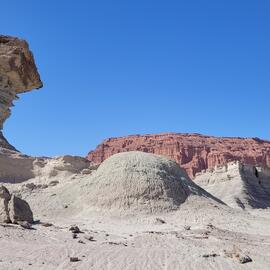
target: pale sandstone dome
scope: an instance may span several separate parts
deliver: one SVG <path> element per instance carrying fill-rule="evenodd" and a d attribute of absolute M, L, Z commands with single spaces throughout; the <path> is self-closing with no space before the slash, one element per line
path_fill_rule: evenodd
<path fill-rule="evenodd" d="M 89 201 L 88 205 L 97 209 L 122 211 L 129 210 L 136 210 L 148 213 L 153 213 L 165 211 L 176 210 L 187 198 L 191 194 L 201 195 L 207 197 L 211 197 L 211 195 L 201 189 L 191 181 L 185 172 L 181 169 L 177 163 L 164 157 L 152 154 L 140 152 L 127 152 L 114 155 L 102 163 L 95 174 L 91 177 L 87 188 Z"/>

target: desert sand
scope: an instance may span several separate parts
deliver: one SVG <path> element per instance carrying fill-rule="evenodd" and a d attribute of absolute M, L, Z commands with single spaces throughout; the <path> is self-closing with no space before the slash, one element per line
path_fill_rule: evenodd
<path fill-rule="evenodd" d="M 75 172 L 62 169 L 74 167 L 78 160 L 70 158 L 63 163 L 63 158 L 49 159 L 43 169 L 43 173 L 23 182 L 4 183 L 11 193 L 20 196 L 28 202 L 34 214 L 35 223 L 30 231 L 17 225 L 7 224 L 0 225 L 0 269 L 270 269 L 270 212 L 266 209 L 249 209 L 248 211 L 230 207 L 201 189 L 189 179 L 185 172 L 174 162 L 162 157 L 138 152 L 117 154 L 106 161 L 96 170 L 81 168 Z M 74 233 L 69 229 L 77 225 L 82 233 Z M 250 258 L 253 262 L 240 263 L 245 258 Z M 77 258 L 78 262 L 70 262 L 72 257 Z M 155 190 L 158 186 L 162 187 L 159 191 Z M 132 189 L 127 185 L 132 184 Z M 114 189 L 116 183 L 118 188 Z"/>

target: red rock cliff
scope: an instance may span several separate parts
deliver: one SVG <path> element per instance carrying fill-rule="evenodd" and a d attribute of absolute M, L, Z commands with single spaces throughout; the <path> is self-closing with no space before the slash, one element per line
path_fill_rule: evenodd
<path fill-rule="evenodd" d="M 92 151 L 88 155 L 88 160 L 98 164 L 100 163 L 112 155 L 120 152 L 133 151 L 141 151 L 163 155 L 176 161 L 180 166 L 186 170 L 190 177 L 194 177 L 196 173 L 206 169 L 215 167 L 217 165 L 221 165 L 231 161 L 238 160 L 246 164 L 267 166 L 270 167 L 270 141 L 267 141 L 256 138 L 233 138 L 204 136 L 197 134 L 187 134 L 165 133 L 167 134 L 147 135 L 135 135 L 117 138 L 109 138 L 99 145 L 97 146 L 96 150 Z"/>

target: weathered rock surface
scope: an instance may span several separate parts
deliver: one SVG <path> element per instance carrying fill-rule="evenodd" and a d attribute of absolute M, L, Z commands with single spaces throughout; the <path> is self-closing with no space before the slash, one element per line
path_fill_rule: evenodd
<path fill-rule="evenodd" d="M 60 177 L 60 176 L 64 179 L 68 176 L 73 174 L 77 174 L 81 173 L 84 169 L 88 169 L 91 163 L 86 159 L 81 157 L 71 156 L 65 156 L 52 158 L 40 157 L 31 157 L 23 154 L 19 152 L 13 151 L 8 149 L 0 148 L 0 182 L 5 183 L 18 183 L 26 181 L 33 178 L 36 178 L 44 184 L 47 184 L 55 178 L 53 177 Z"/>
<path fill-rule="evenodd" d="M 188 134 L 166 133 L 168 134 L 146 135 L 135 135 L 117 138 L 109 138 L 99 145 L 96 149 L 88 154 L 88 159 L 94 163 L 99 164 L 112 155 L 120 152 L 135 151 L 140 151 L 163 155 L 176 161 L 181 167 L 185 169 L 189 176 L 193 178 L 195 174 L 209 168 L 213 168 L 218 165 L 222 165 L 235 160 L 240 161 L 245 164 L 270 166 L 270 142 L 256 138 L 234 138 L 205 136 L 197 134 Z"/>
<path fill-rule="evenodd" d="M 221 201 L 211 195 L 190 180 L 185 171 L 180 168 L 176 162 L 165 157 L 158 155 L 136 151 L 121 153 L 112 156 L 102 163 L 94 174 L 88 180 L 81 194 L 80 199 L 87 201 L 89 208 L 98 211 L 110 212 L 119 215 L 133 214 L 136 212 L 140 213 L 151 214 L 170 211 L 179 209 L 179 206 L 185 202 L 187 198 L 193 197 L 200 198 L 205 198 L 212 202 L 221 203 Z"/>
<path fill-rule="evenodd" d="M 14 195 L 13 194 L 8 204 L 9 217 L 11 221 L 13 224 L 17 224 L 18 222 L 25 221 L 31 223 L 33 223 L 33 214 L 28 203 L 24 200 L 23 200 L 18 197 Z"/>
<path fill-rule="evenodd" d="M 14 100 L 18 99 L 17 93 L 18 94 L 30 91 L 36 88 L 42 88 L 42 83 L 35 64 L 33 56 L 26 41 L 13 37 L 0 35 L 0 147 L 3 147 L 14 150 L 14 149 L 5 139 L 1 131 L 3 127 L 5 120 L 9 117 L 11 113 L 10 109 L 13 105 Z"/>
<path fill-rule="evenodd" d="M 129 210 L 151 212 L 175 210 L 180 204 L 184 202 L 189 194 L 189 189 L 185 186 L 185 182 L 188 181 L 188 177 L 184 171 L 182 171 L 176 163 L 161 156 L 138 152 L 128 152 L 114 155 L 101 164 L 92 180 L 89 189 L 89 205 L 94 206 L 101 210 L 120 211 L 124 212 Z"/>
<path fill-rule="evenodd" d="M 235 208 L 266 208 L 270 207 L 270 168 L 241 164 L 238 160 L 234 162 L 231 162 L 223 166 L 217 166 L 213 169 L 209 169 L 201 173 L 198 173 L 194 179 L 194 182 L 213 195 L 217 197 L 228 205 Z"/>
<path fill-rule="evenodd" d="M 5 187 L 1 185 L 0 188 L 0 223 L 6 223 L 10 221 L 10 219 L 8 213 L 8 203 L 11 198 L 11 196 L 9 192 Z"/>
<path fill-rule="evenodd" d="M 30 157 L 20 153 L 21 152 L 12 151 L 4 148 L 0 149 L 0 182 L 5 183 L 16 183 L 24 181 L 34 177 L 34 171 L 33 173 L 34 166 L 33 166 L 35 159 L 35 158 Z"/>
<path fill-rule="evenodd" d="M 20 222 L 26 222 L 33 223 L 33 214 L 28 203 L 24 200 L 23 200 L 16 196 L 10 194 L 7 188 L 2 185 L 0 187 L 0 223 L 7 223 L 11 222 L 15 224 L 19 223 Z"/>
<path fill-rule="evenodd" d="M 10 145 L 8 141 L 6 140 L 1 131 L 0 132 L 0 147 L 7 149 L 14 150 L 12 151 L 17 151 L 14 146 Z"/>

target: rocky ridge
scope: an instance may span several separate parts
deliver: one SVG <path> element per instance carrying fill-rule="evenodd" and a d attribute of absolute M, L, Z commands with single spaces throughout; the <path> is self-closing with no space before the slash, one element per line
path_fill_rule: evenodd
<path fill-rule="evenodd" d="M 110 138 L 104 141 L 93 151 L 88 154 L 87 158 L 94 163 L 99 164 L 112 155 L 122 152 L 135 151 L 140 151 L 162 155 L 174 160 L 183 168 L 185 169 L 189 176 L 193 178 L 197 173 L 209 168 L 213 168 L 218 165 L 222 165 L 232 161 L 240 161 L 245 164 L 266 166 L 270 167 L 270 141 L 262 140 L 258 138 L 240 138 L 214 137 L 195 134 L 163 133 L 165 134 L 141 135 L 135 135 L 124 137 L 114 138 Z"/>
<path fill-rule="evenodd" d="M 14 147 L 9 144 L 4 137 L 1 131 L 3 129 L 3 125 L 6 119 L 10 116 L 11 112 L 10 109 L 13 105 L 14 100 L 18 99 L 18 94 L 24 93 L 32 90 L 36 88 L 37 89 L 42 87 L 42 83 L 38 72 L 35 64 L 33 56 L 26 41 L 13 37 L 0 35 L 0 147 L 2 147 L 10 149 L 15 150 Z"/>
<path fill-rule="evenodd" d="M 90 162 L 84 158 L 80 157 L 72 156 L 63 156 L 51 158 L 45 157 L 31 157 L 18 152 L 7 149 L 2 148 L 0 151 L 0 182 L 5 183 L 20 183 L 28 180 L 32 178 L 38 178 L 44 185 L 44 183 L 48 184 L 55 177 L 60 177 L 65 178 L 72 174 L 77 174 L 83 172 L 81 171 L 89 170 Z"/>

